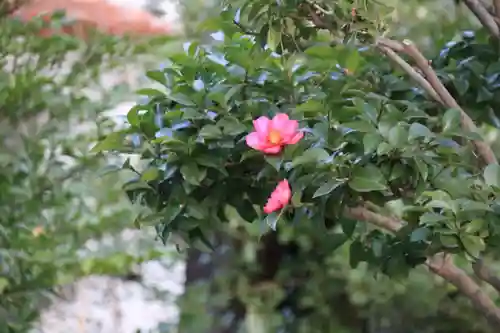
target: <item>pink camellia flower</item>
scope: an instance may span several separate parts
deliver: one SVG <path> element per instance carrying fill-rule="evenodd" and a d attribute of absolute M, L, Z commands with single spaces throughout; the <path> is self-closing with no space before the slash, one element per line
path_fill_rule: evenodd
<path fill-rule="evenodd" d="M 275 189 L 271 194 L 266 204 L 263 209 L 266 214 L 269 214 L 273 212 L 281 209 L 285 207 L 289 202 L 292 196 L 290 187 L 288 181 L 285 179 L 278 183 L 277 187 Z"/>
<path fill-rule="evenodd" d="M 283 147 L 290 144 L 295 144 L 303 137 L 303 133 L 298 130 L 298 121 L 289 119 L 288 115 L 283 113 L 278 113 L 272 120 L 264 116 L 262 116 L 253 121 L 255 131 L 247 135 L 246 140 L 247 145 L 255 149 L 263 152 L 267 154 L 276 154 L 280 153 Z"/>

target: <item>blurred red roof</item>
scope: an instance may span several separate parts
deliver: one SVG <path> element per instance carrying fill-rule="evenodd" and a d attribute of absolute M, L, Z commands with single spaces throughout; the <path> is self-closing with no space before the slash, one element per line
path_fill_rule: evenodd
<path fill-rule="evenodd" d="M 144 36 L 167 35 L 171 33 L 172 29 L 167 23 L 144 10 L 117 5 L 104 0 L 31 0 L 12 14 L 26 20 L 30 19 L 38 15 L 49 15 L 53 12 L 59 10 L 65 10 L 68 18 L 75 20 L 75 23 L 70 26 L 62 29 L 67 33 L 81 37 L 85 37 L 89 28 L 94 27 L 102 32 L 114 35 L 119 35 L 128 34 L 134 36 Z M 44 31 L 43 34 L 50 34 L 50 31 Z"/>

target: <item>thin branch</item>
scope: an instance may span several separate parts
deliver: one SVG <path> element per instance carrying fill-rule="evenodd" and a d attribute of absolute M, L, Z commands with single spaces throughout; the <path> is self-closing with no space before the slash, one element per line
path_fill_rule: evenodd
<path fill-rule="evenodd" d="M 496 328 L 500 327 L 500 310 L 475 281 L 462 270 L 453 264 L 452 258 L 449 254 L 439 253 L 427 259 L 426 265 L 433 273 L 441 277 L 453 285 L 472 302 L 475 308 L 485 316 L 492 326 Z M 347 217 L 370 223 L 388 231 L 395 233 L 404 225 L 404 222 L 395 218 L 381 215 L 373 212 L 363 206 L 359 206 L 352 208 L 345 208 L 344 213 Z"/>
<path fill-rule="evenodd" d="M 381 44 L 376 47 L 384 54 L 395 63 L 401 67 L 408 75 L 422 87 L 424 91 L 428 94 L 435 100 L 443 104 L 442 100 L 426 79 L 419 73 L 410 65 L 395 52 L 390 48 Z"/>
<path fill-rule="evenodd" d="M 482 3 L 481 1 L 477 0 L 462 0 L 465 4 L 478 19 L 481 23 L 492 35 L 498 39 L 500 39 L 500 29 L 496 21 L 494 16 L 490 15 L 487 9 Z M 495 12 L 498 14 L 497 7 L 499 0 L 494 0 L 495 8 Z"/>
<path fill-rule="evenodd" d="M 484 259 L 480 258 L 474 262 L 472 266 L 475 274 L 478 277 L 483 281 L 487 282 L 489 284 L 496 290 L 500 293 L 500 278 L 495 275 L 484 263 Z"/>
<path fill-rule="evenodd" d="M 499 26 L 500 28 L 500 15 L 499 17 L 496 13 L 498 12 L 496 8 L 498 7 L 496 6 L 498 5 L 494 4 L 491 5 L 484 2 L 481 2 L 491 16 Z M 500 3 L 500 0 L 492 0 L 495 2 Z"/>
<path fill-rule="evenodd" d="M 349 218 L 362 221 L 368 222 L 376 226 L 388 231 L 395 233 L 403 226 L 402 222 L 395 218 L 389 217 L 375 213 L 371 211 L 367 208 L 363 206 L 360 206 L 352 208 L 346 208 L 344 211 L 344 215 Z"/>
<path fill-rule="evenodd" d="M 389 39 L 381 38 L 376 43 L 377 47 L 393 61 L 395 62 L 427 92 L 437 101 L 449 108 L 454 108 L 460 111 L 461 115 L 461 124 L 463 129 L 470 132 L 477 132 L 477 127 L 473 121 L 461 107 L 441 82 L 436 73 L 429 64 L 429 62 L 410 40 L 406 40 L 401 43 Z M 474 140 L 473 143 L 478 153 L 486 164 L 498 164 L 497 160 L 493 151 L 489 145 L 482 141 Z M 399 52 L 404 52 L 414 60 L 418 68 L 424 74 L 425 79 L 417 72 L 405 61 L 397 55 L 394 51 Z M 387 51 L 388 48 L 392 49 L 392 53 Z"/>

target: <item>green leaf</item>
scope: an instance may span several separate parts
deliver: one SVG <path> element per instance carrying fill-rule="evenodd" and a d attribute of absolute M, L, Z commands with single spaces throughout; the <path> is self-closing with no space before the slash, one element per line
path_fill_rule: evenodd
<path fill-rule="evenodd" d="M 442 245 L 447 248 L 454 248 L 458 247 L 458 237 L 457 237 L 454 235 L 441 234 L 440 236 L 439 234 L 439 240 Z"/>
<path fill-rule="evenodd" d="M 292 160 L 292 167 L 296 167 L 300 165 L 309 164 L 314 164 L 319 163 L 328 159 L 330 156 L 327 151 L 321 148 L 309 148 L 300 155 Z"/>
<path fill-rule="evenodd" d="M 467 224 L 465 230 L 468 234 L 472 234 L 474 233 L 483 231 L 486 228 L 487 224 L 485 220 L 483 219 L 474 219 Z"/>
<path fill-rule="evenodd" d="M 138 229 L 142 226 L 154 226 L 164 221 L 164 211 L 159 211 L 161 212 L 158 212 L 146 215 L 140 214 L 137 217 L 134 222 L 134 224 Z"/>
<path fill-rule="evenodd" d="M 349 237 L 342 233 L 335 233 L 328 236 L 328 241 L 329 247 L 328 247 L 330 251 L 334 251 L 335 250 L 344 244 L 349 240 Z"/>
<path fill-rule="evenodd" d="M 199 167 L 196 163 L 192 162 L 186 162 L 180 169 L 180 171 L 185 180 L 189 183 L 195 185 L 200 185 L 200 184 L 206 176 L 206 172 L 207 173 L 205 168 L 199 168 Z"/>
<path fill-rule="evenodd" d="M 363 133 L 372 133 L 376 131 L 376 129 L 373 124 L 367 121 L 355 121 L 353 122 L 348 122 L 341 125 L 346 128 L 347 128 Z"/>
<path fill-rule="evenodd" d="M 427 200 L 428 198 L 432 199 L 426 203 L 424 207 L 429 208 L 437 208 L 444 209 L 452 211 L 456 214 L 455 207 L 457 206 L 451 197 L 447 192 L 440 190 L 435 191 L 426 191 L 422 193 L 420 200 Z"/>
<path fill-rule="evenodd" d="M 195 103 L 187 96 L 183 94 L 179 93 L 175 93 L 175 94 L 168 95 L 168 98 L 173 101 L 181 105 L 186 106 L 196 106 L 196 103 Z"/>
<path fill-rule="evenodd" d="M 303 113 L 304 115 L 313 114 L 313 115 L 317 114 L 321 114 L 325 111 L 325 107 L 322 102 L 317 100 L 311 99 L 299 105 L 294 109 L 295 113 Z"/>
<path fill-rule="evenodd" d="M 353 235 L 357 225 L 358 220 L 354 220 L 346 218 L 342 218 L 340 221 L 343 233 L 348 237 L 350 238 Z"/>
<path fill-rule="evenodd" d="M 268 31 L 267 40 L 267 44 L 272 51 L 275 52 L 276 52 L 278 46 L 281 42 L 281 33 L 273 28 L 274 27 L 270 26 Z"/>
<path fill-rule="evenodd" d="M 382 191 L 388 189 L 387 182 L 384 177 L 381 171 L 374 164 L 369 164 L 363 167 L 359 167 L 355 168 L 352 174 L 351 179 L 348 184 L 350 188 L 354 190 L 359 192 Z"/>
<path fill-rule="evenodd" d="M 231 117 L 223 117 L 217 124 L 222 130 L 223 134 L 231 136 L 236 136 L 246 131 L 246 127 L 238 121 L 238 119 Z"/>
<path fill-rule="evenodd" d="M 461 127 L 461 111 L 456 109 L 450 109 L 445 112 L 445 113 L 442 119 L 443 125 L 443 132 L 447 132 L 459 130 Z"/>
<path fill-rule="evenodd" d="M 4 278 L 5 277 L 0 277 L 0 295 L 4 294 L 3 293 L 9 285 L 10 284 L 8 279 Z"/>
<path fill-rule="evenodd" d="M 383 138 L 377 133 L 367 133 L 363 138 L 364 153 L 371 153 L 377 150 L 377 149 L 382 142 Z"/>
<path fill-rule="evenodd" d="M 144 171 L 141 176 L 141 180 L 146 182 L 155 180 L 159 177 L 160 173 L 158 168 L 154 167 L 151 167 Z"/>
<path fill-rule="evenodd" d="M 123 147 L 125 135 L 123 133 L 119 132 L 115 132 L 110 134 L 109 134 L 105 139 L 97 143 L 90 151 L 90 153 L 97 153 L 107 151 L 116 150 Z"/>
<path fill-rule="evenodd" d="M 218 126 L 214 125 L 206 125 L 200 130 L 199 135 L 202 137 L 206 139 L 214 139 L 221 138 L 223 134 L 221 130 Z"/>
<path fill-rule="evenodd" d="M 180 203 L 176 200 L 171 200 L 165 208 L 161 210 L 161 215 L 162 213 L 163 218 L 162 222 L 167 225 L 174 221 L 183 211 L 185 207 L 185 206 Z"/>
<path fill-rule="evenodd" d="M 243 84 L 238 84 L 233 86 L 226 92 L 226 93 L 224 96 L 224 104 L 227 105 L 232 98 L 239 92 L 243 89 L 245 85 Z"/>
<path fill-rule="evenodd" d="M 194 229 L 189 232 L 189 236 L 193 247 L 203 252 L 214 252 L 215 250 L 214 246 L 213 246 L 209 240 L 204 234 L 200 228 L 199 227 Z"/>
<path fill-rule="evenodd" d="M 463 96 L 466 93 L 470 86 L 469 81 L 463 78 L 457 78 L 452 81 L 459 95 Z"/>
<path fill-rule="evenodd" d="M 344 180 L 333 179 L 329 180 L 318 188 L 313 195 L 313 198 L 321 197 L 322 196 L 327 195 L 340 186 L 344 184 L 345 184 L 345 180 Z"/>
<path fill-rule="evenodd" d="M 272 230 L 276 230 L 277 224 L 280 218 L 280 214 L 279 216 L 276 212 L 272 212 L 274 213 L 268 214 L 265 218 L 265 222 Z"/>
<path fill-rule="evenodd" d="M 159 70 L 154 71 L 152 70 L 146 72 L 146 76 L 151 79 L 162 84 L 162 85 L 166 85 L 167 83 L 166 77 L 164 72 Z"/>
<path fill-rule="evenodd" d="M 427 127 L 419 123 L 412 123 L 409 129 L 408 138 L 409 140 L 413 140 L 419 138 L 424 138 L 429 139 L 427 138 L 432 138 L 434 135 Z"/>
<path fill-rule="evenodd" d="M 427 165 L 421 158 L 416 157 L 412 160 L 414 160 L 416 168 L 417 168 L 423 180 L 427 180 L 429 173 L 429 168 Z"/>
<path fill-rule="evenodd" d="M 127 114 L 127 121 L 133 126 L 139 126 L 140 122 L 140 118 L 138 112 L 138 111 L 142 109 L 142 106 L 135 105 L 137 106 L 132 107 Z"/>
<path fill-rule="evenodd" d="M 412 232 L 410 235 L 410 242 L 421 242 L 426 241 L 430 233 L 429 229 L 428 229 L 424 227 L 420 227 L 412 231 Z"/>
<path fill-rule="evenodd" d="M 481 237 L 467 234 L 463 234 L 459 237 L 463 246 L 467 252 L 467 253 L 471 255 L 472 257 L 477 258 L 479 257 L 482 251 L 484 251 L 485 247 L 486 247 L 484 241 Z"/>
<path fill-rule="evenodd" d="M 481 202 L 465 199 L 460 199 L 455 201 L 459 204 L 459 209 L 462 211 L 468 212 L 473 211 L 479 212 L 480 211 L 486 212 L 487 211 L 492 211 L 491 207 L 487 204 L 483 202 Z"/>
<path fill-rule="evenodd" d="M 200 203 L 199 203 L 195 200 L 190 198 L 187 203 L 186 206 L 186 213 L 190 216 L 196 219 L 201 220 L 205 219 L 208 217 L 209 213 L 205 206 L 204 206 Z"/>
<path fill-rule="evenodd" d="M 366 102 L 362 99 L 355 96 L 352 100 L 356 108 L 364 118 L 364 119 L 369 121 L 373 123 L 373 124 L 377 123 L 378 113 L 378 112 L 373 106 Z"/>
<path fill-rule="evenodd" d="M 151 88 L 144 88 L 137 90 L 135 93 L 139 95 L 143 95 L 151 97 L 162 96 L 163 96 L 167 93 L 161 91 L 157 89 Z"/>
<path fill-rule="evenodd" d="M 433 213 L 431 212 L 427 212 L 420 216 L 419 221 L 420 223 L 425 225 L 430 224 L 430 225 L 435 224 L 440 222 L 445 221 L 449 219 L 447 216 L 440 214 Z"/>
<path fill-rule="evenodd" d="M 279 171 L 283 162 L 283 158 L 281 156 L 265 155 L 264 158 L 268 164 L 272 166 L 276 171 Z"/>
<path fill-rule="evenodd" d="M 360 52 L 356 49 L 352 49 L 354 50 L 348 50 L 350 51 L 347 56 L 347 61 L 346 59 L 345 67 L 352 73 L 354 73 L 358 68 L 361 63 L 362 58 Z"/>
<path fill-rule="evenodd" d="M 391 146 L 396 147 L 401 147 L 405 145 L 407 143 L 409 135 L 408 132 L 405 127 L 404 128 L 401 124 L 395 125 L 397 126 L 392 127 L 388 134 L 388 141 Z"/>
<path fill-rule="evenodd" d="M 363 245 L 359 240 L 356 240 L 351 243 L 349 250 L 349 263 L 351 268 L 356 268 L 360 262 L 365 261 L 366 251 Z"/>
<path fill-rule="evenodd" d="M 489 164 L 484 170 L 483 175 L 485 182 L 488 186 L 491 186 L 500 187 L 500 166 L 497 164 Z"/>
<path fill-rule="evenodd" d="M 307 55 L 323 59 L 335 59 L 338 53 L 332 46 L 328 45 L 316 45 L 306 49 L 304 52 Z"/>

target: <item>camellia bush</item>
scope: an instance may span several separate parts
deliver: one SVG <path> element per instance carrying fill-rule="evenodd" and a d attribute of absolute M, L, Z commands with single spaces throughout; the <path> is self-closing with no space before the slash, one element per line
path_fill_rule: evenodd
<path fill-rule="evenodd" d="M 111 134 L 94 146 L 94 151 L 135 151 L 149 164 L 141 171 L 124 164 L 137 175 L 124 187 L 131 200 L 145 209 L 135 222 L 139 226 L 154 226 L 163 242 L 174 241 L 181 247 L 185 245 L 217 251 L 221 238 L 231 236 L 232 251 L 256 258 L 262 255 L 252 241 L 268 241 L 270 235 L 289 245 L 285 259 L 270 251 L 256 262 L 259 270 L 273 273 L 265 276 L 245 267 L 225 286 L 229 291 L 222 302 L 239 304 L 235 316 L 246 317 L 249 332 L 273 331 L 267 313 L 279 313 L 282 327 L 294 332 L 323 332 L 336 329 L 329 321 L 331 314 L 350 308 L 348 300 L 331 299 L 328 286 L 335 282 L 335 258 L 347 252 L 351 269 L 389 276 L 394 281 L 402 281 L 424 268 L 445 285 L 429 279 L 426 283 L 435 285 L 426 292 L 454 291 L 481 315 L 470 322 L 459 322 L 460 314 L 449 315 L 457 319 L 453 331 L 494 332 L 500 325 L 500 281 L 498 271 L 500 168 L 497 161 L 499 114 L 499 10 L 476 1 L 462 1 L 484 26 L 480 31 L 461 33 L 433 55 L 426 55 L 410 40 L 389 39 L 391 9 L 377 1 L 286 1 L 249 0 L 228 2 L 218 18 L 205 23 L 203 29 L 223 32 L 224 40 L 209 46 L 191 43 L 186 52 L 172 56 L 164 67 L 146 74 L 160 86 L 137 92 L 149 98 L 128 112 L 129 128 Z M 295 264 L 295 270 L 281 276 L 277 267 L 286 260 Z M 427 332 L 449 332 L 435 321 L 428 320 Z M 291 309 L 284 306 L 292 288 L 300 294 Z M 449 296 L 452 306 L 463 305 Z M 315 279 L 323 269 L 322 281 Z"/>

